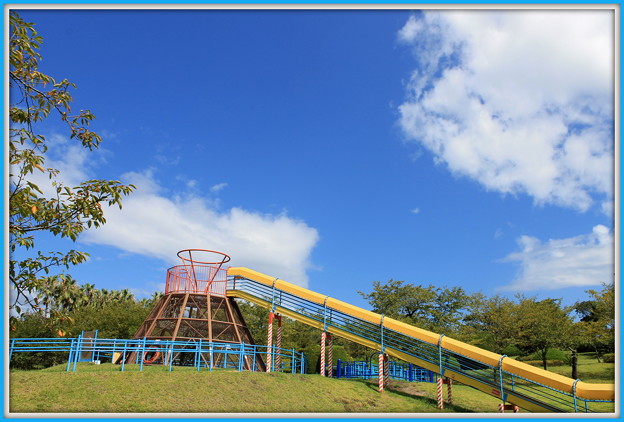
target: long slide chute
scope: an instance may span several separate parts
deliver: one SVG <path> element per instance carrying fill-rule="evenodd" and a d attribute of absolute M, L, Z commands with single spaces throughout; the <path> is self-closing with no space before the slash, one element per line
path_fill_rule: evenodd
<path fill-rule="evenodd" d="M 614 402 L 615 393 L 614 384 L 591 384 L 565 377 L 495 353 L 380 315 L 278 279 L 241 267 L 230 267 L 228 271 L 228 283 L 227 296 L 240 298 L 272 310 L 290 318 L 422 367 L 532 412 L 591 412 L 594 402 Z"/>

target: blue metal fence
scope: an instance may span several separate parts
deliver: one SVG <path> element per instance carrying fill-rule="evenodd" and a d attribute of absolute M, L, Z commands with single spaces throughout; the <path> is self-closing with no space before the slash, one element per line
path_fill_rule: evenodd
<path fill-rule="evenodd" d="M 75 371 L 78 362 L 87 361 L 98 363 L 109 361 L 120 361 L 120 371 L 124 371 L 126 364 L 138 364 L 142 371 L 144 364 L 148 364 L 157 352 L 160 356 L 159 362 L 171 371 L 174 366 L 187 366 L 196 367 L 198 371 L 202 368 L 214 369 L 220 368 L 244 371 L 246 361 L 253 371 L 259 370 L 258 358 L 265 358 L 269 350 L 267 346 L 248 344 L 214 342 L 204 341 L 200 339 L 180 341 L 137 339 L 118 339 L 88 338 L 81 335 L 76 338 L 10 338 L 9 362 L 15 353 L 52 352 L 66 352 L 68 357 L 66 371 Z M 307 359 L 305 355 L 292 349 L 281 349 L 273 346 L 270 350 L 272 357 L 272 372 L 306 373 Z M 278 355 L 280 363 L 279 368 L 275 363 Z M 130 358 L 132 362 L 126 362 Z"/>
<path fill-rule="evenodd" d="M 410 363 L 402 363 L 391 361 L 389 363 L 389 378 L 397 380 L 403 380 L 411 382 L 435 382 L 435 374 L 431 371 L 417 366 Z M 338 359 L 334 373 L 336 378 L 361 378 L 366 379 L 378 377 L 378 366 L 370 362 L 364 361 L 343 361 Z"/>

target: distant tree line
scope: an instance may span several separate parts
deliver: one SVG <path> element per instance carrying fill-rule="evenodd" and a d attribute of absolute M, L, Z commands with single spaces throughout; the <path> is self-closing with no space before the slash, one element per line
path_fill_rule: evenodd
<path fill-rule="evenodd" d="M 563 306 L 561 299 L 539 299 L 518 294 L 512 299 L 497 295 L 489 297 L 481 293 L 467 294 L 461 287 L 445 288 L 412 284 L 401 281 L 391 280 L 386 283 L 375 281 L 371 293 L 358 292 L 369 302 L 373 311 L 437 333 L 444 334 L 500 354 L 525 356 L 535 354 L 541 358 L 544 369 L 548 368 L 548 352 L 554 348 L 567 350 L 573 355 L 581 351 L 592 351 L 600 362 L 603 354 L 615 352 L 615 284 L 603 284 L 601 290 L 587 290 L 588 300 L 576 302 L 573 306 Z"/>
<path fill-rule="evenodd" d="M 446 335 L 494 352 L 511 356 L 540 356 L 544 369 L 548 369 L 548 355 L 554 349 L 565 350 L 573 356 L 578 352 L 593 352 L 600 363 L 604 354 L 615 352 L 615 290 L 613 284 L 604 284 L 601 290 L 588 290 L 589 299 L 564 307 L 559 299 L 539 299 L 517 295 L 512 299 L 497 295 L 488 297 L 480 293 L 468 295 L 461 287 L 445 288 L 412 284 L 401 281 L 390 280 L 386 283 L 374 282 L 371 293 L 358 292 L 369 302 L 373 311 L 434 332 Z M 61 281 L 54 277 L 43 284 L 32 301 L 39 304 L 11 321 L 11 338 L 38 338 L 73 337 L 84 331 L 98 330 L 100 338 L 131 338 L 163 294 L 155 292 L 151 297 L 138 300 L 127 290 L 96 289 L 92 284 L 79 285 L 68 276 Z M 309 360 L 308 372 L 319 372 L 319 365 L 321 331 L 288 318 L 282 318 L 282 347 L 305 353 Z M 239 305 L 256 344 L 267 345 L 268 310 L 240 300 Z M 375 351 L 348 340 L 334 337 L 334 360 L 369 360 L 375 356 Z M 66 355 L 41 354 L 35 357 L 13 357 L 12 366 L 22 368 L 40 368 L 64 362 Z"/>
<path fill-rule="evenodd" d="M 48 280 L 37 293 L 33 300 L 38 306 L 22 312 L 19 317 L 12 318 L 10 325 L 10 338 L 53 338 L 76 337 L 83 331 L 98 330 L 98 337 L 128 339 L 133 336 L 162 294 L 156 292 L 150 298 L 136 299 L 128 289 L 118 290 L 97 289 L 91 283 L 80 286 L 69 276 L 62 281 L 54 278 Z M 47 367 L 67 361 L 67 353 L 44 353 L 26 354 L 18 353 L 11 358 L 11 367 L 21 369 L 34 369 Z"/>

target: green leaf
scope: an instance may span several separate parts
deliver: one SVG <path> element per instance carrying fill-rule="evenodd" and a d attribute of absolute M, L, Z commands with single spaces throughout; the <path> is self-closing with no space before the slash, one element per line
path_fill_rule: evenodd
<path fill-rule="evenodd" d="M 53 78 L 39 71 L 38 62 L 41 58 L 39 51 L 43 38 L 36 33 L 33 23 L 25 22 L 15 10 L 9 13 L 9 81 L 11 92 L 9 108 L 9 117 L 12 124 L 9 130 L 9 160 L 10 165 L 9 202 L 9 225 L 10 229 L 9 248 L 12 255 L 27 255 L 36 249 L 34 232 L 46 232 L 75 241 L 84 230 L 91 227 L 97 227 L 106 222 L 99 202 L 121 203 L 122 197 L 130 194 L 135 188 L 123 186 L 118 181 L 94 180 L 88 181 L 82 189 L 62 185 L 59 169 L 44 168 L 45 159 L 48 149 L 46 138 L 38 132 L 38 124 L 46 119 L 55 117 L 65 124 L 70 137 L 81 142 L 82 146 L 90 150 L 98 147 L 102 138 L 87 127 L 95 117 L 88 108 L 72 116 L 70 104 L 73 100 L 70 90 L 77 86 L 65 78 L 57 82 Z M 17 303 L 29 303 L 30 299 L 27 294 L 33 292 L 41 293 L 39 289 L 46 286 L 52 288 L 51 282 L 65 282 L 64 276 L 52 276 L 53 272 L 57 267 L 65 268 L 82 263 L 87 259 L 87 255 L 76 251 L 66 254 L 56 252 L 45 255 L 39 251 L 27 259 L 10 261 L 9 277 L 11 285 L 18 294 L 11 306 L 20 314 L 24 308 Z M 34 171 L 46 173 L 56 192 L 56 198 L 45 198 L 42 189 L 32 180 Z M 53 294 L 46 289 L 42 302 L 47 294 Z"/>

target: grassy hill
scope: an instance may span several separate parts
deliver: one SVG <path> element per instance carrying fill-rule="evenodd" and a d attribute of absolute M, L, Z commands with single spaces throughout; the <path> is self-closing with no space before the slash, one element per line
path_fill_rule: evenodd
<path fill-rule="evenodd" d="M 127 365 L 124 372 L 119 372 L 119 366 L 108 364 L 79 363 L 76 372 L 65 372 L 65 364 L 41 370 L 25 371 L 12 370 L 9 375 L 9 412 L 15 413 L 252 413 L 420 413 L 460 412 L 497 413 L 499 400 L 466 386 L 455 384 L 453 388 L 454 405 L 446 405 L 444 410 L 437 409 L 436 388 L 435 383 L 411 383 L 391 380 L 389 387 L 381 395 L 377 390 L 376 380 L 353 380 L 324 378 L 318 375 L 295 375 L 279 373 L 260 373 L 220 370 L 196 372 L 195 368 L 174 367 L 172 373 L 164 366 L 145 366 L 143 371 L 139 371 L 138 365 Z M 581 356 L 579 368 L 581 379 L 588 382 L 614 382 L 614 364 L 598 363 L 588 356 Z M 614 403 L 601 403 L 595 409 L 605 412 L 613 412 Z M 556 372 L 569 376 L 569 366 L 551 368 Z"/>
<path fill-rule="evenodd" d="M 462 391 L 474 391 L 467 387 L 455 386 L 454 393 L 458 406 L 448 406 L 442 412 L 436 408 L 435 385 L 392 381 L 389 389 L 380 394 L 374 381 L 335 379 L 326 378 L 316 375 L 296 375 L 277 373 L 256 373 L 219 370 L 198 372 L 191 368 L 176 368 L 170 373 L 163 366 L 145 367 L 142 372 L 128 364 L 124 372 L 119 372 L 119 367 L 108 364 L 98 365 L 82 362 L 75 372 L 65 372 L 65 364 L 39 371 L 10 371 L 9 407 L 10 413 L 144 413 L 396 413 L 483 412 L 495 412 L 499 401 L 484 394 L 478 394 L 479 399 L 462 402 Z"/>

